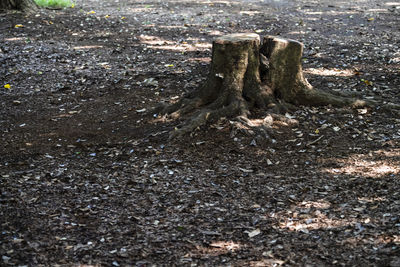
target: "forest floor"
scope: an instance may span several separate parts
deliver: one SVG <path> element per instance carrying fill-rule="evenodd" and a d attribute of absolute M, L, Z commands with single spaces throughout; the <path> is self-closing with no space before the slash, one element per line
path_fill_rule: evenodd
<path fill-rule="evenodd" d="M 211 46 L 213 38 L 227 33 L 256 32 L 262 35 L 276 35 L 301 41 L 305 46 L 303 66 L 307 78 L 315 88 L 357 94 L 363 98 L 400 104 L 400 1 L 329 1 L 325 0 L 203 1 L 182 0 L 104 1 L 77 1 L 75 8 L 60 10 L 45 10 L 30 16 L 17 13 L 0 14 L 0 137 L 0 224 L 0 266 L 346 266 L 400 266 L 400 118 L 379 109 L 350 109 L 326 107 L 301 107 L 284 115 L 300 122 L 296 128 L 276 124 L 270 139 L 238 135 L 231 139 L 228 119 L 205 127 L 181 139 L 168 141 L 168 134 L 183 118 L 171 121 L 149 111 L 161 101 L 174 102 L 186 92 L 196 89 L 206 78 L 210 64 Z M 255 110 L 252 117 L 263 112 Z"/>

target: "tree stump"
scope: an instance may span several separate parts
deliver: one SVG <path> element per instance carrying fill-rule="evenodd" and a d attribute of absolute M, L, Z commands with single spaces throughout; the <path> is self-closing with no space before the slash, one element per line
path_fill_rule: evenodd
<path fill-rule="evenodd" d="M 314 89 L 303 76 L 301 61 L 303 50 L 303 44 L 294 40 L 289 40 L 271 36 L 265 36 L 260 51 L 262 58 L 269 64 L 262 69 L 266 69 L 262 74 L 264 82 L 268 84 L 274 92 L 276 97 L 288 103 L 296 105 L 309 105 L 314 106 L 331 105 L 340 107 L 351 104 L 358 105 L 364 105 L 365 103 L 356 101 L 353 99 L 349 99 L 332 95 L 328 93 Z"/>
<path fill-rule="evenodd" d="M 301 64 L 301 59 L 303 55 L 303 44 L 297 41 L 284 39 L 272 36 L 265 36 L 261 49 L 261 55 L 265 57 L 268 63 L 267 71 L 263 73 L 263 79 L 274 92 L 276 97 L 288 103 L 296 105 L 322 106 L 329 105 L 340 107 L 347 105 L 362 106 L 366 104 L 365 102 L 338 96 L 314 89 L 303 76 L 303 70 Z"/>
<path fill-rule="evenodd" d="M 259 35 L 250 33 L 243 33 L 241 34 L 232 34 L 220 37 L 213 42 L 212 55 L 212 60 L 210 72 L 206 81 L 198 90 L 190 94 L 177 103 L 164 109 L 163 113 L 169 114 L 176 118 L 200 108 L 194 114 L 180 129 L 175 129 L 170 135 L 172 138 L 192 131 L 207 122 L 215 121 L 223 117 L 240 117 L 244 120 L 246 120 L 250 108 L 254 106 L 265 107 L 270 100 L 271 96 L 268 92 L 267 88 L 262 86 L 259 71 L 260 61 L 259 49 L 260 51 L 260 39 Z"/>
<path fill-rule="evenodd" d="M 297 122 L 282 116 L 278 112 L 297 105 L 330 105 L 342 107 L 348 105 L 359 107 L 370 105 L 369 102 L 333 95 L 329 93 L 314 89 L 303 76 L 301 61 L 303 50 L 303 44 L 293 40 L 288 40 L 271 36 L 265 36 L 261 45 L 260 36 L 252 33 L 239 33 L 219 37 L 213 42 L 212 51 L 212 62 L 208 77 L 204 84 L 194 91 L 190 93 L 176 103 L 163 108 L 162 112 L 173 118 L 178 118 L 189 113 L 193 113 L 190 118 L 179 127 L 170 133 L 170 139 L 192 132 L 197 128 L 209 122 L 214 122 L 222 118 L 229 118 L 233 127 L 233 135 L 239 129 L 253 133 L 255 129 L 262 133 L 268 132 L 274 120 L 281 120 L 288 124 L 294 124 Z M 267 108 L 271 111 L 266 118 L 254 121 L 247 118 L 253 108 Z"/>

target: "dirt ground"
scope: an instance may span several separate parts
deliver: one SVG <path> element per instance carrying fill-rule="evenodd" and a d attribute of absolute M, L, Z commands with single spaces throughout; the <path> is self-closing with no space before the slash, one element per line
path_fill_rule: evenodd
<path fill-rule="evenodd" d="M 174 102 L 187 92 L 196 89 L 206 78 L 210 62 L 211 42 L 218 35 L 240 32 L 256 32 L 262 35 L 278 35 L 305 43 L 303 67 L 308 80 L 316 88 L 354 94 L 367 99 L 400 104 L 400 1 L 336 1 L 290 0 L 238 1 L 145 0 L 139 1 L 77 1 L 76 7 L 63 10 L 45 10 L 31 16 L 14 13 L 0 14 L 0 136 L 0 182 L 1 202 L 0 266 L 375 266 L 400 266 L 400 118 L 379 109 L 349 109 L 301 107 L 285 116 L 299 120 L 299 126 L 274 125 L 274 134 L 268 139 L 239 135 L 231 139 L 228 119 L 203 128 L 180 140 L 168 141 L 168 134 L 180 121 L 169 120 L 149 111 L 160 101 Z M 255 110 L 253 118 L 263 113 Z"/>

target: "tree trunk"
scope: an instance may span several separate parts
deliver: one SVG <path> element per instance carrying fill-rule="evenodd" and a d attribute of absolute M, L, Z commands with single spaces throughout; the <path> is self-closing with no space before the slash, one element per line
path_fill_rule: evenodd
<path fill-rule="evenodd" d="M 317 105 L 350 106 L 359 107 L 369 105 L 367 102 L 333 95 L 313 88 L 303 76 L 301 62 L 303 46 L 300 42 L 268 36 L 265 37 L 261 46 L 259 35 L 250 33 L 242 33 L 223 36 L 216 39 L 213 43 L 211 69 L 207 80 L 199 89 L 191 93 L 174 104 L 163 108 L 162 112 L 174 118 L 178 118 L 190 112 L 195 112 L 187 121 L 170 133 L 170 139 L 188 133 L 209 122 L 214 122 L 223 117 L 230 119 L 234 129 L 241 129 L 253 133 L 255 128 L 263 133 L 268 132 L 274 120 L 279 120 L 291 125 L 296 122 L 276 113 L 276 111 L 285 110 L 290 106 L 297 105 Z M 253 108 L 269 108 L 271 112 L 266 118 L 259 120 L 249 120 L 248 116 Z"/>
<path fill-rule="evenodd" d="M 176 118 L 193 111 L 201 106 L 201 109 L 195 112 L 192 118 L 180 128 L 171 133 L 170 137 L 175 137 L 190 132 L 209 121 L 215 121 L 223 117 L 241 117 L 245 119 L 249 113 L 249 108 L 256 106 L 264 108 L 271 98 L 266 87 L 262 87 L 259 70 L 260 63 L 259 59 L 260 37 L 256 34 L 233 34 L 220 37 L 213 42 L 211 70 L 207 80 L 203 86 L 177 103 L 164 109 L 163 113 L 167 113 Z"/>
<path fill-rule="evenodd" d="M 38 7 L 34 1 L 35 0 L 0 0 L 0 10 L 11 10 L 13 9 L 28 12 L 36 11 L 38 8 Z"/>
<path fill-rule="evenodd" d="M 262 73 L 263 79 L 273 91 L 276 97 L 288 103 L 296 105 L 305 105 L 318 106 L 325 105 L 342 106 L 350 104 L 354 102 L 354 100 L 339 97 L 314 89 L 303 76 L 301 61 L 303 50 L 303 44 L 294 40 L 288 40 L 271 36 L 265 36 L 263 42 L 260 52 L 267 62 L 266 70 Z"/>

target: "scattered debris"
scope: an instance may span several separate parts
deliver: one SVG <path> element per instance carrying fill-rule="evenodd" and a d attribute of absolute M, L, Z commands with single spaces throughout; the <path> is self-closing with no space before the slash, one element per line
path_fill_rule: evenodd
<path fill-rule="evenodd" d="M 398 104 L 400 83 L 399 69 L 400 57 L 398 22 L 400 7 L 390 2 L 383 4 L 379 1 L 311 1 L 203 1 L 201 5 L 194 1 L 87 1 L 76 1 L 76 8 L 41 12 L 34 16 L 10 13 L 0 15 L 0 80 L 0 152 L 0 241 L 1 266 L 147 266 L 160 265 L 221 266 L 246 266 L 312 265 L 321 266 L 399 266 L 400 245 L 399 232 L 400 119 L 380 108 L 347 109 L 332 107 L 300 107 L 289 111 L 268 107 L 288 120 L 299 121 L 295 127 L 272 119 L 263 136 L 238 133 L 231 139 L 229 122 L 221 119 L 216 127 L 198 128 L 192 135 L 168 142 L 168 132 L 176 126 L 181 118 L 169 119 L 151 111 L 160 102 L 175 103 L 205 81 L 210 63 L 212 40 L 217 36 L 238 32 L 257 32 L 263 35 L 278 35 L 305 43 L 303 66 L 308 80 L 315 88 L 332 90 L 340 94 Z"/>

